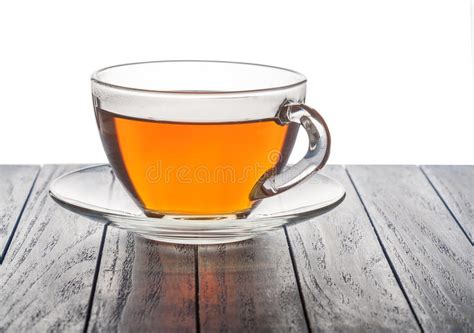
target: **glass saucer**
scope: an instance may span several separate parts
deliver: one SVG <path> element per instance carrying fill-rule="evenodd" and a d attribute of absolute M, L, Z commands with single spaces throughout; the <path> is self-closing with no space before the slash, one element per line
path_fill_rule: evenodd
<path fill-rule="evenodd" d="M 155 217 L 147 217 L 133 201 L 116 177 L 109 165 L 98 165 L 77 170 L 64 175 L 54 180 L 50 186 L 50 195 L 61 205 L 67 209 L 105 223 L 109 223 L 113 226 L 137 233 L 146 238 L 169 243 L 192 244 L 215 244 L 241 241 L 278 228 L 284 224 L 304 218 L 313 217 L 326 213 L 344 200 L 345 191 L 342 185 L 329 177 L 319 174 L 312 175 L 307 180 L 280 194 L 264 199 L 260 203 L 248 216 L 241 218 L 228 218 L 219 220 L 175 218 L 167 216 L 161 218 Z"/>

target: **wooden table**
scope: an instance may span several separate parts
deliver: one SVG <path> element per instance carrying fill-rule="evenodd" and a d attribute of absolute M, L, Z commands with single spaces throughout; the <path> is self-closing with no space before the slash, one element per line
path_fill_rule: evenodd
<path fill-rule="evenodd" d="M 474 236 L 474 166 L 327 166 L 323 173 L 340 181 L 347 190 L 346 199 L 338 208 L 323 216 L 299 222 L 252 240 L 219 246 L 177 246 L 153 242 L 90 220 L 59 207 L 48 195 L 48 184 L 59 175 L 78 167 L 71 165 L 49 165 L 45 166 L 0 166 L 0 331 L 16 332 L 55 331 L 177 331 L 223 331 L 366 331 L 474 331 L 474 312 L 473 244 Z"/>

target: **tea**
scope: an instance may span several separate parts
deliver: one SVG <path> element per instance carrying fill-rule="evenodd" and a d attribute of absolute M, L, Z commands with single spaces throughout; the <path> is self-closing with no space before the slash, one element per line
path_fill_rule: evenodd
<path fill-rule="evenodd" d="M 128 190 L 149 215 L 217 215 L 246 213 L 255 202 L 251 195 L 257 186 L 274 172 L 278 171 L 286 163 L 286 159 L 293 147 L 299 124 L 280 125 L 273 118 L 248 122 L 206 123 L 189 123 L 165 122 L 126 117 L 96 108 L 97 121 L 106 154 L 117 176 Z"/>

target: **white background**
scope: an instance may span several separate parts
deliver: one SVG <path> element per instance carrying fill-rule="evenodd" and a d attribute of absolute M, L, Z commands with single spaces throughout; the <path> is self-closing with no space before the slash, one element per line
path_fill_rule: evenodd
<path fill-rule="evenodd" d="M 330 163 L 421 163 L 474 164 L 474 118 L 471 37 L 471 2 L 467 0 L 438 0 L 258 1 L 128 1 L 18 1 L 0 2 L 0 163 L 60 163 L 105 161 L 92 110 L 89 77 L 93 70 L 118 63 L 165 59 L 210 59 L 254 62 L 287 67 L 304 73 L 308 79 L 307 103 L 318 109 L 325 117 L 332 131 L 333 145 Z"/>

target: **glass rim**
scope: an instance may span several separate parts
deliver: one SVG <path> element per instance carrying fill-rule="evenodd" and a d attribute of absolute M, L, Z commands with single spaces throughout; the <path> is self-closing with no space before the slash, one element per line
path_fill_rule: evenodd
<path fill-rule="evenodd" d="M 255 93 L 275 91 L 289 89 L 306 83 L 307 79 L 303 73 L 282 67 L 255 63 L 233 61 L 211 60 L 157 60 L 153 61 L 148 61 L 125 63 L 104 67 L 93 72 L 91 76 L 91 81 L 108 87 L 122 90 L 126 90 L 134 92 L 143 92 L 161 94 L 192 95 L 221 95 L 232 94 Z M 267 88 L 263 88 L 244 90 L 214 91 L 202 91 L 198 90 L 188 91 L 182 91 L 147 89 L 130 87 L 125 85 L 120 85 L 107 82 L 99 78 L 100 73 L 116 68 L 137 65 L 155 64 L 153 63 L 215 63 L 235 65 L 245 65 L 259 67 L 263 67 L 283 71 L 294 74 L 295 74 L 301 78 L 295 83 Z"/>

